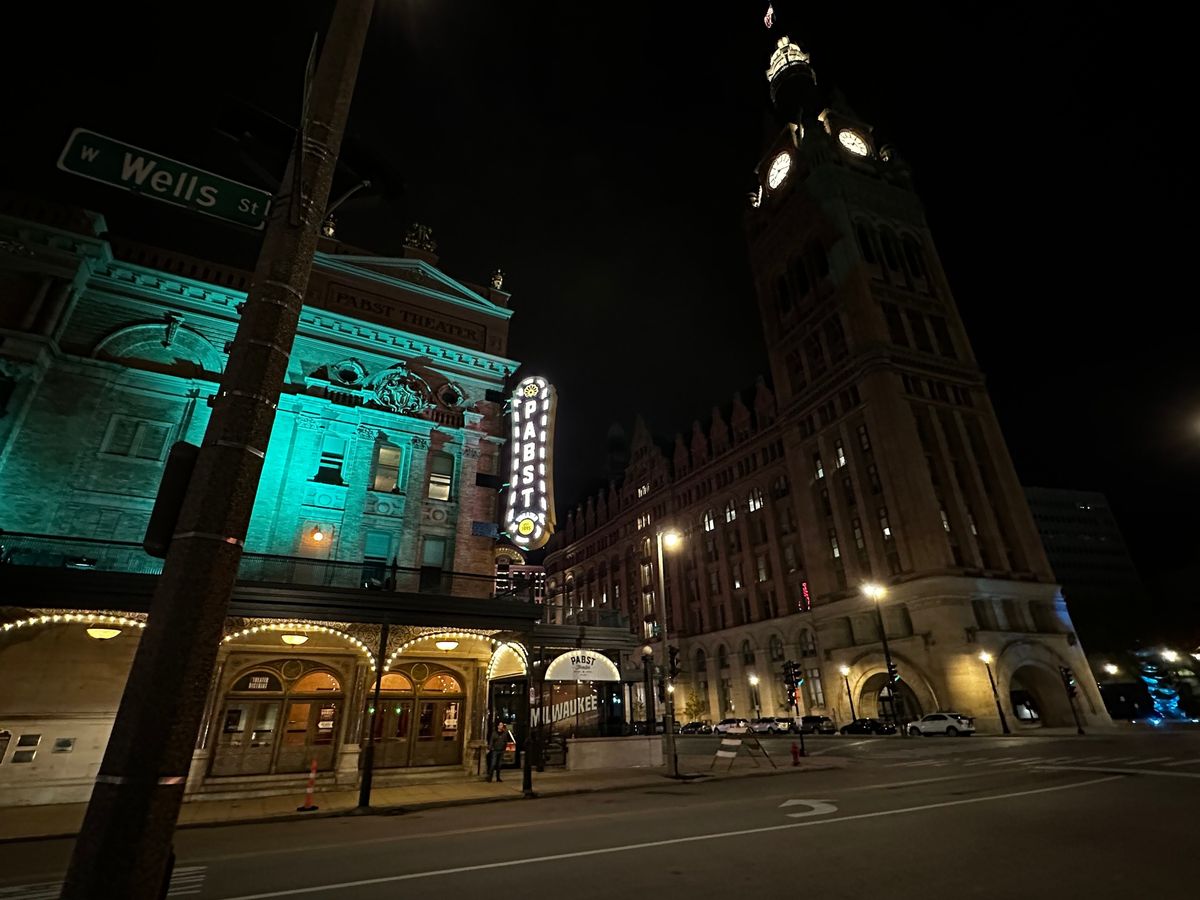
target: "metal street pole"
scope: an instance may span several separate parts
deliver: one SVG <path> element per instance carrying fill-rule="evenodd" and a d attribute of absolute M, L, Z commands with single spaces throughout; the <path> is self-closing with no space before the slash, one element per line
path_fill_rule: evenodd
<path fill-rule="evenodd" d="M 887 683 L 891 720 L 902 736 L 907 736 L 907 730 L 901 727 L 896 710 L 894 683 L 892 679 L 892 662 L 883 619 L 879 599 L 875 599 L 874 602 L 887 672 Z"/>
<path fill-rule="evenodd" d="M 851 720 L 852 722 L 856 720 L 856 714 L 851 690 L 848 678 L 848 673 L 842 672 L 851 714 Z"/>
<path fill-rule="evenodd" d="M 654 665 L 652 651 L 648 653 L 644 651 L 650 650 L 648 645 L 644 648 L 642 657 L 643 665 L 644 695 L 644 702 L 647 733 L 651 735 L 656 734 L 655 713 L 655 707 L 653 695 L 653 671 Z"/>
<path fill-rule="evenodd" d="M 1080 721 L 1074 697 L 1072 694 L 1070 682 L 1074 675 L 1069 668 L 1064 667 L 1060 667 L 1060 672 L 1064 688 L 1077 730 L 1077 735 L 1085 735 L 1085 732 Z"/>
<path fill-rule="evenodd" d="M 381 627 L 380 641 L 376 661 L 376 675 L 369 724 L 370 729 L 363 757 L 358 809 L 364 811 L 369 809 L 373 782 L 374 763 L 376 744 L 377 723 L 381 714 L 381 685 L 386 652 L 389 636 L 389 626 L 386 620 Z"/>
<path fill-rule="evenodd" d="M 143 632 L 60 895 L 70 900 L 157 900 L 168 877 L 172 842 L 213 669 L 294 338 L 351 101 L 374 0 L 339 0 L 333 11 L 319 65 L 311 83 L 300 145 L 294 150 L 267 223 L 253 279 L 211 417 L 150 608 L 147 626 Z"/>
<path fill-rule="evenodd" d="M 984 661 L 988 676 L 991 689 L 998 713 L 1003 734 L 1008 735 L 1011 733 L 998 693 L 996 685 L 989 661 Z"/>
<path fill-rule="evenodd" d="M 658 600 L 656 613 L 659 623 L 659 635 L 663 649 L 664 665 L 669 668 L 668 658 L 669 656 L 663 544 L 664 534 L 661 530 L 656 535 L 658 582 Z M 679 774 L 674 728 L 673 678 L 670 679 L 668 671 L 664 703 L 665 707 L 664 752 L 666 759 L 668 777 L 677 778 Z"/>

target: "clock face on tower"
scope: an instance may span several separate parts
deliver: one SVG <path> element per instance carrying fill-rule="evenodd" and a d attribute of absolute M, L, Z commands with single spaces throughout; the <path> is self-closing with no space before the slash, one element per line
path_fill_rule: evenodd
<path fill-rule="evenodd" d="M 869 153 L 869 148 L 865 140 L 856 132 L 846 128 L 838 133 L 838 138 L 843 147 L 853 154 L 860 156 L 867 156 Z"/>
<path fill-rule="evenodd" d="M 769 168 L 767 178 L 767 184 L 770 189 L 775 189 L 785 180 L 790 170 L 791 162 L 791 155 L 784 150 L 778 154 L 772 161 Z"/>

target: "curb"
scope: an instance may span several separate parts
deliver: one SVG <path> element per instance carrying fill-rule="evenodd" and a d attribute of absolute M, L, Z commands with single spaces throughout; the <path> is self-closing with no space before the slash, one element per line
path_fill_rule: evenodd
<path fill-rule="evenodd" d="M 693 784 L 750 777 L 765 777 L 844 768 L 844 759 L 835 757 L 827 761 L 802 767 L 780 766 L 775 769 L 743 771 L 737 774 L 714 772 L 690 773 L 677 779 L 671 779 L 665 774 L 636 783 L 586 787 L 586 786 L 535 790 L 532 798 L 527 798 L 520 792 L 507 795 L 428 801 L 420 803 L 373 806 L 361 811 L 356 807 L 301 813 L 291 812 L 248 818 L 181 823 L 175 827 L 179 830 L 297 822 L 353 816 L 396 816 L 433 809 L 473 806 L 529 799 L 545 799 L 575 795 L 636 790 L 672 782 L 683 784 Z M 0 845 L 77 838 L 77 831 L 49 834 L 29 835 L 0 839 Z"/>

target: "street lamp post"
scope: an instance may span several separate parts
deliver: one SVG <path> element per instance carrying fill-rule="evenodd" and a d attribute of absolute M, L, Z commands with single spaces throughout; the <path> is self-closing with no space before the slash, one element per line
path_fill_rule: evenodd
<path fill-rule="evenodd" d="M 1007 735 L 1011 734 L 1003 708 L 998 694 L 996 685 L 990 665 L 993 658 L 990 653 L 984 651 L 979 654 L 979 658 L 985 665 L 992 693 L 999 716 L 1003 734 Z"/>
<path fill-rule="evenodd" d="M 848 666 L 844 665 L 839 668 L 840 673 L 843 677 L 848 699 L 852 722 L 856 720 L 856 714 L 848 678 L 850 671 Z"/>
<path fill-rule="evenodd" d="M 752 689 L 752 696 L 755 713 L 755 718 L 759 718 L 761 714 L 760 703 L 760 698 L 758 690 L 759 680 L 758 675 L 753 674 L 748 678 Z"/>
<path fill-rule="evenodd" d="M 321 223 L 324 218 L 374 0 L 338 0 L 314 75 L 307 89 L 300 136 L 267 219 L 252 280 L 218 391 L 210 400 L 212 412 L 150 606 L 148 623 L 140 641 L 65 877 L 61 896 L 70 900 L 155 900 L 164 894 L 173 856 L 171 845 L 263 465 L 311 271 Z"/>
<path fill-rule="evenodd" d="M 654 695 L 654 678 L 653 673 L 654 665 L 653 648 L 647 645 L 642 648 L 644 692 L 644 701 L 647 733 L 652 735 L 656 732 Z"/>
<path fill-rule="evenodd" d="M 677 778 L 679 774 L 674 729 L 673 675 L 670 671 L 669 659 L 666 598 L 665 593 L 664 547 L 669 550 L 674 549 L 682 543 L 683 538 L 680 532 L 673 530 L 656 532 L 658 584 L 658 598 L 656 616 L 659 626 L 659 634 L 664 651 L 664 664 L 667 669 L 666 678 L 667 682 L 664 694 L 665 715 L 664 738 L 664 753 L 666 757 L 668 777 Z"/>
<path fill-rule="evenodd" d="M 902 736 L 907 736 L 907 731 L 902 727 L 897 714 L 894 687 L 896 673 L 891 657 L 881 610 L 881 603 L 886 594 L 886 589 L 881 585 L 873 583 L 863 584 L 862 592 L 874 603 L 887 673 L 888 703 L 892 722 Z"/>

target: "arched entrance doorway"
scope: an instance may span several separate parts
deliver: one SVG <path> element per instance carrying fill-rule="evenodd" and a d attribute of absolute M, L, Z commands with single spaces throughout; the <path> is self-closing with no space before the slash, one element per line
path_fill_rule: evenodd
<path fill-rule="evenodd" d="M 418 662 L 384 674 L 380 687 L 380 711 L 374 718 L 376 746 L 376 768 L 415 766 L 457 765 L 462 759 L 465 694 L 462 674 L 446 669 L 435 670 L 429 664 Z M 369 697 L 366 709 L 367 722 L 372 721 L 373 705 Z"/>
<path fill-rule="evenodd" d="M 340 676 L 331 670 L 297 659 L 282 659 L 255 664 L 235 677 L 225 697 L 214 749 L 211 771 L 212 776 L 253 775 L 306 771 L 315 758 L 319 769 L 333 768 L 344 695 Z"/>
<path fill-rule="evenodd" d="M 1043 665 L 1031 663 L 1018 667 L 1011 675 L 1008 695 L 1013 713 L 1018 722 L 1026 726 L 1073 727 L 1075 723 L 1070 704 L 1060 676 Z"/>
<path fill-rule="evenodd" d="M 888 677 L 883 671 L 869 677 L 863 682 L 857 708 L 859 716 L 871 716 L 883 721 L 891 721 L 892 711 L 888 695 Z M 895 713 L 899 726 L 922 716 L 922 708 L 913 689 L 903 681 L 893 683 L 895 700 Z"/>

